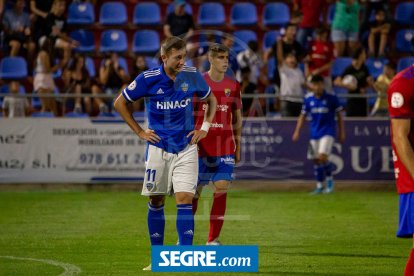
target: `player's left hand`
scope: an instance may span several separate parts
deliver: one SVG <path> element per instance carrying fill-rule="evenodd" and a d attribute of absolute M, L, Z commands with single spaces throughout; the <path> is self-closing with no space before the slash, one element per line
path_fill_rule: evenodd
<path fill-rule="evenodd" d="M 235 164 L 239 163 L 241 159 L 241 152 L 240 147 L 237 147 L 235 153 Z"/>
<path fill-rule="evenodd" d="M 186 136 L 188 137 L 193 136 L 190 143 L 191 145 L 196 144 L 202 139 L 206 137 L 207 136 L 207 132 L 203 130 L 193 130 Z"/>

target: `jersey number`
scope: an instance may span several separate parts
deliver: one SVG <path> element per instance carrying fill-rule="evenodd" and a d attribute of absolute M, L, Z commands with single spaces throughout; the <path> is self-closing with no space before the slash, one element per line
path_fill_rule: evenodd
<path fill-rule="evenodd" d="M 156 170 L 148 169 L 146 171 L 147 176 L 147 180 L 148 182 L 154 182 L 155 180 Z M 152 176 L 152 181 L 151 180 L 151 174 Z"/>

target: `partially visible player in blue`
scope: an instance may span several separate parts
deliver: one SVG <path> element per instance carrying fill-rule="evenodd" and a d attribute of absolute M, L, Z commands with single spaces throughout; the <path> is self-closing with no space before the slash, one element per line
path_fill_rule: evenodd
<path fill-rule="evenodd" d="M 188 67 L 184 65 L 186 53 L 185 42 L 177 37 L 170 37 L 165 40 L 161 46 L 161 56 L 163 63 L 158 67 L 143 72 L 119 95 L 114 104 L 115 108 L 130 127 L 140 138 L 147 141 L 146 171 L 143 186 L 142 195 L 149 196 L 148 211 L 148 226 L 151 245 L 163 245 L 165 222 L 163 209 L 166 195 L 175 193 L 177 208 L 177 219 L 176 224 L 180 245 L 192 245 L 194 232 L 194 221 L 192 211 L 192 200 L 197 188 L 198 166 L 197 142 L 206 137 L 215 113 L 217 103 L 214 95 L 200 73 L 193 67 Z M 145 96 L 145 105 L 148 118 L 148 129 L 144 130 L 135 120 L 129 108 L 129 104 Z M 193 95 L 208 103 L 205 120 L 200 129 L 194 129 L 193 104 Z M 152 270 L 150 266 L 143 270 Z"/>
<path fill-rule="evenodd" d="M 337 117 L 337 121 L 339 132 L 339 142 L 343 143 L 345 139 L 345 135 L 344 124 L 341 112 L 343 108 L 340 104 L 336 96 L 329 94 L 324 91 L 324 78 L 318 74 L 312 77 L 310 86 L 313 93 L 309 93 L 306 95 L 301 114 L 298 119 L 297 124 L 292 139 L 294 141 L 298 141 L 300 135 L 300 131 L 308 115 L 311 117 L 311 137 L 308 154 L 308 158 L 314 160 L 314 171 L 317 182 L 316 189 L 311 193 L 316 194 L 333 192 L 334 186 L 332 173 L 333 167 L 329 159 L 336 134 L 336 130 L 335 117 Z M 327 182 L 325 190 L 323 184 L 326 178 Z"/>

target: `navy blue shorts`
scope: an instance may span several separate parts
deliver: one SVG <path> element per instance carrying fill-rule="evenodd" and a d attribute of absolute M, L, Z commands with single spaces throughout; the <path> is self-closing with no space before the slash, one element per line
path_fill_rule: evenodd
<path fill-rule="evenodd" d="M 402 194 L 400 194 L 399 217 L 399 227 L 397 233 L 397 237 L 404 238 L 412 238 L 414 233 L 414 192 L 410 193 Z"/>
<path fill-rule="evenodd" d="M 210 181 L 215 182 L 220 180 L 231 181 L 233 180 L 233 174 L 234 166 L 235 162 L 234 155 L 224 155 L 226 156 L 210 157 L 199 157 L 199 170 L 198 185 L 207 185 Z"/>

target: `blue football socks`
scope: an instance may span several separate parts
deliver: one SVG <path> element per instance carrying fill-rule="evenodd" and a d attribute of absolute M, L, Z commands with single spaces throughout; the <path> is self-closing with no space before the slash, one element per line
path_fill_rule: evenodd
<path fill-rule="evenodd" d="M 152 245 L 163 245 L 164 237 L 165 222 L 164 211 L 164 205 L 158 206 L 152 206 L 149 202 L 148 204 L 148 227 L 151 244 Z"/>
<path fill-rule="evenodd" d="M 194 218 L 192 210 L 192 204 L 177 204 L 177 215 L 176 226 L 178 234 L 179 242 L 180 245 L 192 245 L 193 243 L 194 229 Z"/>

